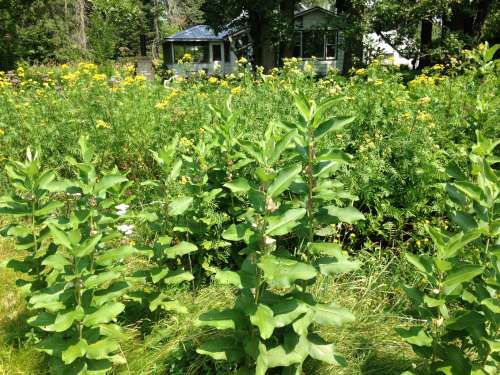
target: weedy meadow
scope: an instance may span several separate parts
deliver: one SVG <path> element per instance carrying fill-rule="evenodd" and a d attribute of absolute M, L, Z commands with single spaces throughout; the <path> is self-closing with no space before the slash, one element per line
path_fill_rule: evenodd
<path fill-rule="evenodd" d="M 131 66 L 101 67 L 86 63 L 70 66 L 22 68 L 0 75 L 0 154 L 2 195 L 0 202 L 4 291 L 0 293 L 0 368 L 4 373 L 105 374 L 355 374 L 497 374 L 500 366 L 499 298 L 500 282 L 500 175 L 498 171 L 498 60 L 492 60 L 498 46 L 463 52 L 462 60 L 436 66 L 416 76 L 377 61 L 345 78 L 334 73 L 322 78 L 315 77 L 313 70 L 292 59 L 271 74 L 253 73 L 243 60 L 236 73 L 225 77 L 178 77 L 165 87 L 134 75 Z"/>

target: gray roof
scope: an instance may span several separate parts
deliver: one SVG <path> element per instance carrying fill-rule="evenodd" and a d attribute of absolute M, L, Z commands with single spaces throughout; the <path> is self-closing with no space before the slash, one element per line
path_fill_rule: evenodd
<path fill-rule="evenodd" d="M 179 32 L 171 36 L 164 39 L 166 41 L 220 41 L 226 39 L 229 35 L 233 34 L 233 30 L 224 30 L 217 34 L 207 25 L 198 25 Z"/>

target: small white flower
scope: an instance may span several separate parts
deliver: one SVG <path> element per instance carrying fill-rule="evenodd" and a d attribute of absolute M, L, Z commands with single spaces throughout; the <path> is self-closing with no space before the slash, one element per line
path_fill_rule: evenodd
<path fill-rule="evenodd" d="M 115 206 L 116 211 L 117 209 L 116 213 L 118 216 L 122 216 L 126 215 L 128 208 L 129 210 L 129 205 L 125 204 L 122 204 Z"/>
<path fill-rule="evenodd" d="M 268 245 L 268 246 L 273 244 L 276 243 L 276 239 L 273 238 L 268 236 L 265 236 L 265 244 Z"/>
<path fill-rule="evenodd" d="M 134 225 L 132 225 L 122 224 L 117 227 L 117 230 L 121 232 L 127 236 L 133 234 Z"/>

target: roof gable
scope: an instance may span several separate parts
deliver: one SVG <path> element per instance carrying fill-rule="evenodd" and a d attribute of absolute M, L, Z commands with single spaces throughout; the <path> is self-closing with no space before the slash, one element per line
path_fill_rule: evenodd
<path fill-rule="evenodd" d="M 166 41 L 220 41 L 225 39 L 234 32 L 231 30 L 224 30 L 217 34 L 207 25 L 198 25 L 189 28 L 185 30 L 179 32 L 169 37 L 165 38 Z"/>

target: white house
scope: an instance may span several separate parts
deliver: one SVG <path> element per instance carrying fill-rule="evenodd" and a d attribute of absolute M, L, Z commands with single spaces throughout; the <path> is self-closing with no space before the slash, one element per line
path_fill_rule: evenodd
<path fill-rule="evenodd" d="M 251 42 L 247 30 L 240 30 L 228 29 L 217 34 L 206 25 L 198 25 L 182 31 L 163 40 L 163 50 L 164 62 L 167 67 L 174 70 L 178 74 L 187 74 L 201 70 L 205 70 L 209 75 L 217 71 L 224 73 L 230 73 L 235 70 L 238 58 L 242 56 L 247 57 L 251 55 Z M 342 68 L 343 58 L 343 51 L 338 47 L 341 36 L 338 17 L 335 13 L 320 7 L 297 11 L 295 17 L 294 56 L 299 57 L 306 61 L 311 60 L 319 74 L 325 74 L 329 68 Z M 192 59 L 191 64 L 178 64 L 183 57 L 188 53 Z"/>
<path fill-rule="evenodd" d="M 179 74 L 184 75 L 203 70 L 210 74 L 217 72 L 223 73 L 232 73 L 236 68 L 239 57 L 250 57 L 252 53 L 252 45 L 248 31 L 244 29 L 229 28 L 217 34 L 206 25 L 198 25 L 182 31 L 163 40 L 163 52 L 165 65 Z M 342 19 L 333 12 L 321 7 L 315 7 L 308 9 L 302 8 L 295 13 L 294 49 L 293 55 L 314 66 L 317 73 L 324 76 L 330 68 L 342 69 L 344 54 L 342 47 Z M 379 35 L 374 33 L 365 37 L 364 42 L 386 57 L 387 63 L 412 66 L 412 62 L 405 58 Z M 179 64 L 177 63 L 188 53 L 192 58 L 191 64 Z M 278 63 L 281 56 L 276 56 Z"/>

